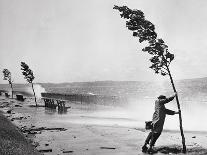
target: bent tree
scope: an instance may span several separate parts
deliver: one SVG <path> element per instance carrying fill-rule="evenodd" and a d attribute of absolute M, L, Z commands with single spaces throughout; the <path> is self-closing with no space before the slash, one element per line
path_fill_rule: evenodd
<path fill-rule="evenodd" d="M 160 74 L 164 76 L 168 75 L 170 77 L 170 81 L 172 85 L 172 87 L 175 93 L 177 93 L 172 76 L 172 75 L 169 68 L 170 63 L 174 60 L 174 54 L 170 53 L 168 49 L 168 47 L 162 39 L 157 37 L 157 33 L 155 31 L 155 26 L 149 21 L 145 19 L 144 13 L 140 10 L 132 10 L 130 9 L 126 6 L 114 6 L 113 10 L 114 9 L 118 10 L 120 13 L 121 18 L 122 18 L 126 19 L 126 26 L 129 30 L 133 32 L 133 36 L 138 38 L 140 43 L 144 42 L 148 43 L 146 47 L 141 50 L 144 52 L 148 52 L 151 56 L 150 60 L 152 64 L 149 68 L 153 69 L 154 70 L 156 74 Z M 182 137 L 183 153 L 186 153 L 186 149 L 185 140 L 182 124 L 182 118 L 178 95 L 176 95 L 176 100 L 178 109 L 180 113 L 179 114 L 179 118 L 181 137 Z"/>
<path fill-rule="evenodd" d="M 33 81 L 35 77 L 34 78 L 33 72 L 25 62 L 21 62 L 21 66 L 22 74 L 23 74 L 25 79 L 26 79 L 28 83 L 31 83 L 33 92 L 35 99 L 36 106 L 37 108 L 37 104 L 36 97 L 33 85 Z"/>
<path fill-rule="evenodd" d="M 9 83 L 12 90 L 12 100 L 13 98 L 13 86 L 12 82 L 11 73 L 8 69 L 3 69 L 2 73 L 3 71 L 3 77 L 4 75 L 3 80 L 7 80 Z"/>

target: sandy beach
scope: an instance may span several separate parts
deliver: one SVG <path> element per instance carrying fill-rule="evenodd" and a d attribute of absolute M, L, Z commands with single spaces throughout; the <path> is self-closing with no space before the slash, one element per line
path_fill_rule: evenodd
<path fill-rule="evenodd" d="M 48 109 L 44 107 L 31 107 L 35 104 L 32 98 L 28 98 L 23 102 L 12 99 L 5 98 L 1 95 L 0 100 L 1 109 L 0 109 L 3 113 L 13 124 L 17 126 L 27 139 L 32 141 L 32 143 L 40 153 L 54 155 L 63 155 L 67 154 L 82 155 L 123 155 L 129 154 L 132 155 L 143 154 L 141 148 L 148 133 L 149 132 L 144 129 L 136 127 L 136 120 L 129 120 L 121 118 L 108 118 L 103 116 L 98 117 L 93 113 L 100 113 L 100 109 L 109 109 L 110 107 L 98 105 L 92 107 L 93 114 L 91 111 L 91 105 L 83 105 L 68 102 L 67 105 L 72 107 L 68 109 L 67 113 L 61 114 L 54 110 Z M 158 150 L 158 154 L 181 154 L 181 137 L 179 131 L 164 131 L 154 147 Z M 207 154 L 207 132 L 195 132 L 185 132 L 187 150 L 187 154 Z M 43 102 L 39 99 L 38 104 L 43 106 Z"/>

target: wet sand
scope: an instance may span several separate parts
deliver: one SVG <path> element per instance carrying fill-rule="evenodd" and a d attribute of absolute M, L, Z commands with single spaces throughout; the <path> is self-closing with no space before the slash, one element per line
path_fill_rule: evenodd
<path fill-rule="evenodd" d="M 145 131 L 144 129 L 138 128 L 140 126 L 136 120 L 116 117 L 108 117 L 102 114 L 103 111 L 110 111 L 110 107 L 99 105 L 94 106 L 90 105 L 83 105 L 71 103 L 66 103 L 71 107 L 66 114 L 60 114 L 56 111 L 42 107 L 35 108 L 28 106 L 35 103 L 32 99 L 27 99 L 23 102 L 18 101 L 1 97 L 0 100 L 1 105 L 6 105 L 0 108 L 0 110 L 4 111 L 4 115 L 8 117 L 15 125 L 19 127 L 28 139 L 32 139 L 36 149 L 45 154 L 55 155 L 59 154 L 90 155 L 104 155 L 109 154 L 120 155 L 124 155 L 128 154 L 132 155 L 143 154 L 141 148 L 146 137 L 149 131 Z M 156 144 L 156 149 L 160 150 L 157 154 L 171 153 L 172 154 L 179 153 L 181 146 L 181 139 L 179 131 L 164 131 Z M 186 144 L 188 150 L 188 154 L 207 154 L 207 133 L 203 132 L 185 132 Z M 11 109 L 11 114 L 6 113 Z M 38 104 L 43 104 L 41 100 Z M 96 115 L 97 112 L 100 115 Z"/>

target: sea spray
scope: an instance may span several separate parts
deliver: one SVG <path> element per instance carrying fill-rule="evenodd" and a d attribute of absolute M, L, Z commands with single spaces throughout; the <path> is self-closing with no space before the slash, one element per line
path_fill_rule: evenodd
<path fill-rule="evenodd" d="M 46 92 L 45 89 L 46 88 L 44 88 L 39 84 L 34 84 L 34 89 L 36 97 L 39 99 L 41 98 L 41 93 Z M 31 95 L 33 95 L 33 93 L 32 88 L 28 86 L 28 87 L 25 88 L 25 90 L 22 90 L 22 92 L 27 91 L 25 92 Z"/>
<path fill-rule="evenodd" d="M 134 128 L 145 128 L 145 121 L 151 121 L 153 116 L 155 105 L 155 101 L 157 98 L 157 96 L 151 96 L 146 98 L 131 98 L 124 104 L 114 106 L 110 105 L 92 104 L 78 104 L 74 106 L 78 107 L 82 110 L 79 114 L 75 114 L 76 116 L 80 115 L 81 116 L 75 119 L 71 119 L 71 116 L 66 118 L 58 121 L 61 121 L 84 124 L 108 125 L 115 125 Z M 181 105 L 183 116 L 184 131 L 207 131 L 207 125 L 206 123 L 207 119 L 205 116 L 207 112 L 207 106 L 206 102 L 197 101 L 195 100 L 191 101 L 181 100 Z M 164 126 L 164 130 L 174 130 L 179 132 L 179 120 L 178 115 L 167 115 Z M 175 99 L 164 106 L 169 109 L 177 111 L 177 107 Z"/>
<path fill-rule="evenodd" d="M 207 110 L 207 106 L 206 102 L 202 101 L 189 101 L 181 100 L 181 106 L 183 110 L 182 113 L 183 113 L 183 117 L 184 131 L 207 131 L 207 123 L 206 125 L 207 117 L 206 118 Z M 156 98 L 153 99 L 146 99 L 138 100 L 140 99 L 135 100 L 135 99 L 128 104 L 125 109 L 128 114 L 128 118 L 133 118 L 137 120 L 141 126 L 138 125 L 138 127 L 144 127 L 144 122 L 147 121 L 152 120 L 152 116 L 154 111 L 154 105 Z M 178 115 L 166 115 L 166 121 L 165 119 L 164 129 L 171 130 L 175 130 L 179 131 L 179 120 Z M 177 106 L 175 101 L 173 99 L 173 101 L 166 104 L 165 107 L 172 110 L 177 111 Z"/>
<path fill-rule="evenodd" d="M 35 84 L 34 86 L 34 90 L 37 98 L 41 98 L 41 93 L 47 92 L 45 90 L 45 88 L 44 88 L 39 84 Z"/>

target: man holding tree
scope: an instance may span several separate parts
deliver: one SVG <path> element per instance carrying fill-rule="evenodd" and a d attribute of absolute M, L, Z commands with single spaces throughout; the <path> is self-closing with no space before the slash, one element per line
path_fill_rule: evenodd
<path fill-rule="evenodd" d="M 165 108 L 165 104 L 173 100 L 174 98 L 177 94 L 174 95 L 168 98 L 166 96 L 162 95 L 161 94 L 155 102 L 155 111 L 153 115 L 152 124 L 152 129 L 145 141 L 145 143 L 143 147 L 142 148 L 142 152 L 144 152 L 148 151 L 150 153 L 154 152 L 154 150 L 152 148 L 159 137 L 161 135 L 163 128 L 165 120 L 166 114 L 169 115 L 179 114 L 179 112 L 176 112 Z M 147 144 L 150 144 L 150 146 L 148 150 Z"/>

